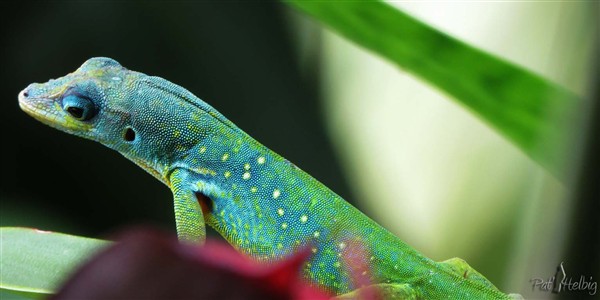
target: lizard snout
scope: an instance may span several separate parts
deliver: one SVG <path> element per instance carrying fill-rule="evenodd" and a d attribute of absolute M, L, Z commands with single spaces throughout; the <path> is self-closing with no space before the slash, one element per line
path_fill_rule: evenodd
<path fill-rule="evenodd" d="M 19 100 L 26 98 L 29 96 L 28 90 L 27 88 L 23 90 L 19 93 Z"/>
<path fill-rule="evenodd" d="M 18 97 L 19 105 L 21 108 L 21 109 L 25 110 L 29 95 L 29 85 L 28 87 L 19 92 Z"/>

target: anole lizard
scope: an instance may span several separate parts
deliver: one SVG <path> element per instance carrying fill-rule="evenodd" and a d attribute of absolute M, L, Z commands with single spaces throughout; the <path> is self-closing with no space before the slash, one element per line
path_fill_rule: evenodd
<path fill-rule="evenodd" d="M 66 132 L 97 141 L 119 152 L 140 166 L 169 187 L 173 192 L 177 232 L 180 239 L 193 242 L 203 242 L 205 238 L 205 223 L 213 227 L 238 250 L 261 260 L 270 261 L 306 247 L 312 250 L 311 258 L 303 267 L 304 277 L 338 295 L 354 296 L 353 291 L 361 289 L 352 276 L 363 276 L 387 297 L 409 299 L 506 299 L 519 296 L 504 294 L 462 260 L 457 258 L 438 263 L 422 255 L 362 213 L 308 174 L 255 140 L 210 106 L 185 89 L 164 79 L 128 70 L 110 58 L 91 58 L 72 74 L 41 84 L 31 84 L 19 94 L 19 104 L 23 110 L 41 122 Z M 360 247 L 367 268 L 350 271 L 346 264 L 355 247 Z"/>

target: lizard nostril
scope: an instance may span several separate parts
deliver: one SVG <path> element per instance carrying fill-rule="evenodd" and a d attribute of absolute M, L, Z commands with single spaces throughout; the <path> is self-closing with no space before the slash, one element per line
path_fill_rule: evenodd
<path fill-rule="evenodd" d="M 28 91 L 24 91 L 23 94 L 24 97 L 28 97 L 29 95 Z"/>

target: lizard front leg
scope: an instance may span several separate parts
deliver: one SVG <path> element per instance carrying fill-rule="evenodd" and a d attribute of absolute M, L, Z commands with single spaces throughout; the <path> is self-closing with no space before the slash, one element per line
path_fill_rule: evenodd
<path fill-rule="evenodd" d="M 195 192 L 192 188 L 190 172 L 184 169 L 178 168 L 171 173 L 169 179 L 171 188 L 174 198 L 174 205 L 177 233 L 179 240 L 189 242 L 200 243 L 204 243 L 206 236 L 206 231 L 203 213 L 200 205 L 196 197 Z"/>

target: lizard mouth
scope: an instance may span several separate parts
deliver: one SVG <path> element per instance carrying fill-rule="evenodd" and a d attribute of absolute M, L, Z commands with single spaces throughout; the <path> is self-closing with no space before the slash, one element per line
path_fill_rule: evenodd
<path fill-rule="evenodd" d="M 44 124 L 62 131 L 66 132 L 86 138 L 90 138 L 84 134 L 84 133 L 92 129 L 92 125 L 87 123 L 79 122 L 65 116 L 62 106 L 56 99 L 62 92 L 62 90 L 59 92 L 49 96 L 37 96 L 31 94 L 32 90 L 30 86 L 20 92 L 18 96 L 19 107 L 30 116 Z"/>
<path fill-rule="evenodd" d="M 22 110 L 29 115 L 39 121 L 47 125 L 57 128 L 56 123 L 57 117 L 52 111 L 51 104 L 54 102 L 50 99 L 46 98 L 30 98 L 26 88 L 19 93 L 18 98 L 19 105 Z"/>

